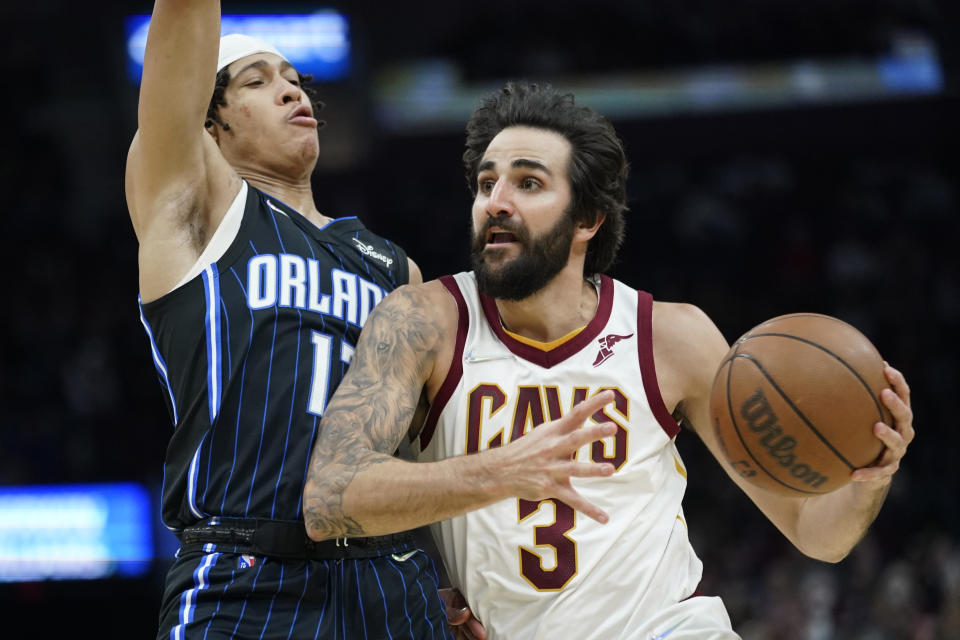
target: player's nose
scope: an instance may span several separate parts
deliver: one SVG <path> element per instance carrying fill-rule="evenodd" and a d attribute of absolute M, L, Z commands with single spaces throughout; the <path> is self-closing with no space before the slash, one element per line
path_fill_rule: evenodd
<path fill-rule="evenodd" d="M 281 84 L 281 88 L 279 96 L 281 104 L 287 104 L 292 101 L 303 100 L 303 94 L 301 87 L 283 78 L 280 82 Z"/>
<path fill-rule="evenodd" d="M 499 179 L 492 188 L 486 203 L 486 212 L 488 216 L 495 217 L 510 216 L 514 215 L 514 210 L 508 182 L 503 179 Z"/>

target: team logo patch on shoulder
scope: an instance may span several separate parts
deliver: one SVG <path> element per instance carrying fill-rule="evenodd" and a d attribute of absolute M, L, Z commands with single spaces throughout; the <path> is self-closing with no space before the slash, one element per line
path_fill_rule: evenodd
<path fill-rule="evenodd" d="M 635 334 L 624 335 L 610 334 L 597 340 L 598 344 L 600 345 L 600 349 L 592 366 L 597 367 L 613 355 L 613 346 L 620 341 L 631 338 Z"/>
<path fill-rule="evenodd" d="M 359 251 L 364 255 L 379 261 L 389 268 L 391 267 L 394 259 L 378 251 L 374 245 L 367 244 L 355 237 L 351 238 Z"/>

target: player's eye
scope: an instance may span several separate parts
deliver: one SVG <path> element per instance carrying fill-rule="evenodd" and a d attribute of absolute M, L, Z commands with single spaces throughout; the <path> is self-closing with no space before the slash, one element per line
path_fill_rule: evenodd
<path fill-rule="evenodd" d="M 527 191 L 536 189 L 541 185 L 538 179 L 528 177 L 523 179 L 520 185 L 522 189 Z"/>
<path fill-rule="evenodd" d="M 480 193 L 487 194 L 491 193 L 494 186 L 495 185 L 495 181 L 491 179 L 479 179 L 478 182 L 478 190 Z"/>

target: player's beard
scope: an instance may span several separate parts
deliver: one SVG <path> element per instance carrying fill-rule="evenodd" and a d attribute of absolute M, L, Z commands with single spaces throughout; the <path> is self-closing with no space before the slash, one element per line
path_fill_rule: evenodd
<path fill-rule="evenodd" d="M 471 262 L 477 280 L 479 291 L 488 296 L 502 300 L 517 301 L 525 299 L 542 289 L 567 265 L 576 225 L 569 210 L 564 213 L 553 227 L 535 238 L 531 238 L 526 228 L 508 218 L 489 218 L 482 228 L 475 232 L 472 239 Z M 490 249 L 485 251 L 487 230 L 494 226 L 512 233 L 521 248 L 519 256 L 499 262 L 489 260 L 507 249 Z"/>

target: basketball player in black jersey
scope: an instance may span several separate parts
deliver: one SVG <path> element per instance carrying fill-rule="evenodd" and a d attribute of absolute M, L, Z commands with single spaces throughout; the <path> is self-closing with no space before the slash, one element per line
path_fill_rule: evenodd
<path fill-rule="evenodd" d="M 433 562 L 406 534 L 313 542 L 306 537 L 302 515 L 302 492 L 309 456 L 328 397 L 341 381 L 363 325 L 375 305 L 396 286 L 422 281 L 419 271 L 401 248 L 367 230 L 356 218 L 333 219 L 317 210 L 309 180 L 318 156 L 317 112 L 301 85 L 304 77 L 270 44 L 235 34 L 219 39 L 220 6 L 217 0 L 156 0 L 147 41 L 136 134 L 129 150 L 125 183 L 128 207 L 139 244 L 139 284 L 141 315 L 173 426 L 164 469 L 162 518 L 182 543 L 166 581 L 157 638 L 450 638 Z"/>

